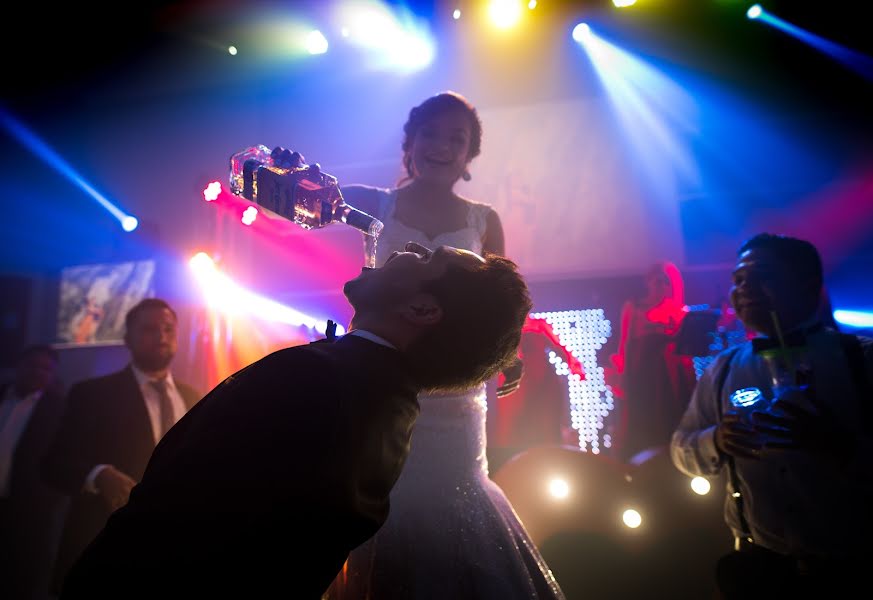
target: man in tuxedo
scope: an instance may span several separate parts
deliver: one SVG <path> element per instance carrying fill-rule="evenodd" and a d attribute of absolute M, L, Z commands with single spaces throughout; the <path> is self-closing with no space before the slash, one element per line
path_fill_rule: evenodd
<path fill-rule="evenodd" d="M 432 251 L 411 242 L 404 252 L 394 253 L 381 269 L 365 269 L 343 289 L 354 310 L 349 332 L 333 343 L 318 342 L 277 351 L 224 380 L 171 430 L 156 448 L 142 481 L 134 489 L 127 505 L 115 513 L 69 575 L 61 598 L 249 597 L 318 599 L 333 579 L 351 550 L 373 535 L 387 518 L 390 491 L 408 454 L 412 429 L 419 410 L 416 396 L 422 390 L 467 388 L 491 377 L 513 358 L 530 301 L 526 287 L 511 260 L 445 247 Z"/>
<path fill-rule="evenodd" d="M 39 461 L 51 442 L 63 408 L 63 393 L 56 376 L 59 353 L 49 345 L 34 345 L 24 349 L 19 356 L 13 381 L 0 385 L 0 598 L 46 598 L 49 592 L 49 580 L 63 517 L 64 496 L 46 485 L 40 476 Z"/>
<path fill-rule="evenodd" d="M 148 297 L 127 311 L 124 341 L 131 354 L 130 364 L 119 372 L 80 382 L 72 387 L 66 400 L 66 409 L 51 447 L 43 462 L 43 475 L 50 484 L 71 497 L 71 503 L 61 539 L 54 574 L 54 589 L 59 590 L 69 568 L 81 552 L 103 527 L 112 512 L 127 502 L 130 491 L 141 478 L 153 450 L 166 431 L 196 403 L 200 396 L 192 387 L 173 379 L 169 369 L 177 347 L 177 316 L 164 300 Z"/>

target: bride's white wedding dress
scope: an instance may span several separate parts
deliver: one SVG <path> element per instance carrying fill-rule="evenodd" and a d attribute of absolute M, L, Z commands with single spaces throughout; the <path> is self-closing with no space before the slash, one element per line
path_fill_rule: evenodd
<path fill-rule="evenodd" d="M 484 385 L 461 395 L 420 396 L 421 413 L 413 431 L 411 452 L 390 498 L 390 517 L 374 537 L 355 550 L 325 597 L 331 600 L 439 599 L 444 600 L 483 599 L 487 600 L 564 599 L 556 581 L 500 488 L 488 477 L 485 430 L 486 396 Z M 381 265 L 393 251 L 402 250 L 407 241 L 414 241 L 433 249 L 443 244 L 481 252 L 488 206 L 471 204 L 465 228 L 432 238 L 393 219 L 395 191 L 380 190 L 380 219 L 386 225 L 377 247 L 377 265 Z"/>

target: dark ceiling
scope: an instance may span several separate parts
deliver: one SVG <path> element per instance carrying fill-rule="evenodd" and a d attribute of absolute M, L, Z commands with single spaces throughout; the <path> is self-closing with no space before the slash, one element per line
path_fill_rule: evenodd
<path fill-rule="evenodd" d="M 138 2 L 115 10 L 63 3 L 38 13 L 27 3 L 16 3 L 5 9 L 8 34 L 0 41 L 5 56 L 3 102 L 31 118 L 43 111 L 55 111 L 116 80 L 138 81 L 128 76 L 151 55 L 169 47 L 182 45 L 192 57 L 202 50 L 191 45 L 194 38 L 239 36 L 252 16 L 265 9 L 278 6 L 312 16 L 326 10 L 330 2 L 185 2 Z M 633 33 L 639 50 L 737 84 L 773 99 L 783 99 L 809 107 L 866 119 L 873 100 L 870 80 L 786 34 L 745 18 L 745 9 L 752 3 L 733 0 L 639 0 L 636 6 L 621 11 L 613 8 L 610 1 L 564 2 L 541 0 L 533 19 L 538 19 L 540 28 L 558 28 L 595 13 L 613 26 Z M 784 0 L 763 3 L 766 8 L 799 26 L 862 54 L 873 55 L 873 40 L 862 2 L 832 3 Z M 432 21 L 438 37 L 448 30 L 450 7 L 458 3 L 447 0 L 405 2 L 419 15 Z M 867 58 L 867 77 L 873 77 L 872 59 Z"/>

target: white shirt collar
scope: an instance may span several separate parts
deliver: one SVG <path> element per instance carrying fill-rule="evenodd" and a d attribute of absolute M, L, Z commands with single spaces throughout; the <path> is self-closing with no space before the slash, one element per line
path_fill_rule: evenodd
<path fill-rule="evenodd" d="M 154 381 L 154 378 L 141 370 L 132 363 L 129 364 L 134 374 L 140 389 L 150 381 Z M 175 389 L 174 381 L 171 373 L 168 371 L 165 379 L 168 385 L 168 389 Z"/>
<path fill-rule="evenodd" d="M 349 332 L 345 335 L 351 335 L 358 336 L 373 342 L 396 350 L 397 349 L 394 345 L 383 338 L 372 333 L 366 330 L 357 329 Z"/>

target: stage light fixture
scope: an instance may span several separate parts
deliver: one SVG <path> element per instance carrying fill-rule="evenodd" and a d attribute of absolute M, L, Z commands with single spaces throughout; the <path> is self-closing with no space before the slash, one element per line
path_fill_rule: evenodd
<path fill-rule="evenodd" d="M 760 4 L 755 4 L 748 9 L 746 14 L 748 18 L 753 20 L 758 18 L 763 14 L 763 10 Z"/>
<path fill-rule="evenodd" d="M 236 47 L 232 45 L 228 47 L 228 53 L 233 56 L 237 55 L 238 51 Z"/>
<path fill-rule="evenodd" d="M 452 16 L 454 20 L 459 20 L 461 16 L 461 12 L 460 9 L 455 9 L 453 12 Z"/>

